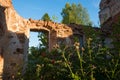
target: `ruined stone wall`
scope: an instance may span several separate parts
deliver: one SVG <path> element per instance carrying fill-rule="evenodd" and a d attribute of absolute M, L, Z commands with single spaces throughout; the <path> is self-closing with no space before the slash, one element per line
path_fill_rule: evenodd
<path fill-rule="evenodd" d="M 110 37 L 111 33 L 112 35 L 113 30 L 113 26 L 116 22 L 117 24 L 120 18 L 120 0 L 101 0 L 100 5 L 100 10 L 99 15 L 101 27 L 102 35 L 103 33 L 102 37 L 104 37 L 105 41 L 104 42 L 107 47 L 111 48 L 115 47 L 112 45 L 112 41 L 113 41 Z"/>
<path fill-rule="evenodd" d="M 24 73 L 27 60 L 28 50 L 29 44 L 28 46 L 29 40 L 29 32 L 32 31 L 38 31 L 38 32 L 43 30 L 48 32 L 48 36 L 49 42 L 48 47 L 49 45 L 49 51 L 53 49 L 56 44 L 58 44 L 60 39 L 64 39 L 65 42 L 67 42 L 68 46 L 71 42 L 70 37 L 74 34 L 81 34 L 81 27 L 79 29 L 75 27 L 74 28 L 71 26 L 78 26 L 74 24 L 70 26 L 70 25 L 61 24 L 48 21 L 35 20 L 29 19 L 25 19 L 18 15 L 16 11 L 15 11 L 13 6 L 11 0 L 0 0 L 0 77 L 2 72 L 3 75 L 2 76 L 4 80 L 12 80 L 18 75 L 16 75 L 19 69 L 23 73 Z"/>
<path fill-rule="evenodd" d="M 67 37 L 67 38 L 73 35 L 73 32 L 70 26 L 63 24 L 61 24 L 49 21 L 35 20 L 29 19 L 29 21 L 30 25 L 29 23 L 30 31 L 39 31 L 37 32 L 44 30 L 46 30 L 49 34 L 48 33 L 49 40 L 48 38 L 49 42 L 48 46 L 49 44 L 49 51 L 51 51 L 55 45 L 59 43 L 59 39 L 61 39 L 62 37 L 62 39 Z"/>
<path fill-rule="evenodd" d="M 103 31 L 104 32 L 110 35 L 112 32 L 113 24 L 118 22 L 120 17 L 120 0 L 101 0 L 100 5 L 100 10 L 99 15 L 101 27 Z"/>
<path fill-rule="evenodd" d="M 119 15 L 120 17 L 119 13 L 120 15 L 120 0 L 101 0 L 100 5 L 100 9 L 99 16 L 101 25 L 102 25 L 105 27 L 107 26 L 105 26 L 104 25 L 108 24 L 107 25 L 109 26 L 115 22 L 116 22 L 116 15 L 118 19 Z"/>
<path fill-rule="evenodd" d="M 27 25 L 26 27 L 27 20 L 24 19 L 19 16 L 14 9 L 12 5 L 10 0 L 0 0 L 0 49 L 2 49 L 2 52 L 1 52 L 3 56 L 2 55 L 3 60 L 3 64 L 2 62 L 1 65 L 3 68 L 4 69 L 0 71 L 3 73 L 3 79 L 8 80 L 12 79 L 12 77 L 13 79 L 15 75 L 16 76 L 18 69 L 22 68 L 24 65 L 25 60 L 26 62 L 27 53 L 26 55 L 28 48 L 28 37 L 29 31 Z"/>
<path fill-rule="evenodd" d="M 73 45 L 72 39 L 74 35 L 78 37 L 83 36 L 84 36 L 83 29 L 82 30 L 82 25 L 71 24 L 69 25 L 61 24 L 48 21 L 35 20 L 29 19 L 25 19 L 18 15 L 16 11 L 15 11 L 13 6 L 12 5 L 12 1 L 10 0 L 0 0 L 0 64 L 2 64 L 0 67 L 0 78 L 1 76 L 1 72 L 3 75 L 3 79 L 6 80 L 13 80 L 13 78 L 15 78 L 17 73 L 20 68 L 23 74 L 24 73 L 27 60 L 28 50 L 29 44 L 28 46 L 29 40 L 29 32 L 32 31 L 43 31 L 43 30 L 48 32 L 49 46 L 49 51 L 53 49 L 55 45 L 61 43 L 60 41 L 62 40 L 62 43 L 64 43 L 67 45 Z M 109 7 L 108 3 L 109 4 L 111 4 L 111 9 L 114 10 L 114 9 L 117 10 L 118 6 L 119 8 L 119 5 L 115 6 L 115 4 L 112 8 L 112 4 L 115 2 L 119 2 L 120 0 L 106 0 L 102 0 L 100 5 L 101 12 L 100 10 L 100 15 L 101 23 L 101 24 L 106 22 L 106 20 L 107 20 L 111 19 L 111 15 L 115 16 L 119 13 L 116 11 L 116 13 L 114 14 L 109 14 L 112 12 L 108 13 L 109 9 L 105 7 Z M 107 17 L 105 21 L 103 21 L 103 19 L 101 16 L 107 15 Z M 106 8 L 107 9 L 105 11 L 104 8 Z M 114 20 L 117 20 L 117 16 L 116 19 Z M 105 3 L 105 4 L 102 3 L 106 2 Z M 112 21 L 110 20 L 111 22 L 112 24 Z M 108 2 L 111 1 L 113 2 Z"/>

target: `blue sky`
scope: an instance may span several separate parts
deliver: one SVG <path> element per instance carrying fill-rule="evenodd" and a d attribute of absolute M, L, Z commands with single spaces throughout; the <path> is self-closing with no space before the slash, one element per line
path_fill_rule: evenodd
<path fill-rule="evenodd" d="M 98 26 L 99 20 L 98 16 L 99 8 L 99 4 L 100 0 L 13 0 L 12 3 L 13 1 L 13 5 L 18 14 L 24 18 L 40 19 L 41 19 L 41 18 L 44 14 L 45 13 L 47 12 L 50 16 L 50 17 L 55 16 L 59 17 L 57 18 L 59 19 L 55 22 L 59 22 L 60 23 L 62 19 L 61 14 L 62 8 L 64 8 L 64 7 L 66 3 L 66 2 L 73 3 L 81 3 L 83 7 L 87 9 L 91 20 L 95 26 Z M 34 46 L 38 45 L 37 34 L 38 33 L 31 33 L 30 35 L 32 36 L 30 37 L 34 39 L 30 39 L 30 46 Z M 37 40 L 32 40 L 35 39 Z"/>

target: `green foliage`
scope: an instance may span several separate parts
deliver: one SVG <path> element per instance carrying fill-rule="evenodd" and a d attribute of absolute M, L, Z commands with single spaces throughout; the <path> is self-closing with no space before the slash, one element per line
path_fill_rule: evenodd
<path fill-rule="evenodd" d="M 49 17 L 48 13 L 45 13 L 41 19 L 42 20 L 47 21 L 51 21 L 50 17 Z"/>
<path fill-rule="evenodd" d="M 113 40 L 113 42 L 112 42 L 114 46 L 117 53 L 120 52 L 120 19 L 119 22 L 115 24 L 111 27 L 114 27 L 112 29 L 112 33 L 111 37 Z"/>
<path fill-rule="evenodd" d="M 73 23 L 86 25 L 90 25 L 91 23 L 91 21 L 90 21 L 88 13 L 86 9 L 82 7 L 83 6 L 79 3 L 78 5 L 73 3 L 71 6 L 69 3 L 66 3 L 65 8 L 64 7 L 61 14 L 63 18 L 62 23 L 68 24 Z"/>
<path fill-rule="evenodd" d="M 90 38 L 89 38 L 86 43 L 87 43 L 84 49 L 79 49 L 79 47 L 78 43 L 74 43 L 76 44 L 72 47 L 60 46 L 59 48 L 55 49 L 51 52 L 45 52 L 45 50 L 39 50 L 39 52 L 36 52 L 34 50 L 36 49 L 31 49 L 32 51 L 30 52 L 33 52 L 30 55 L 29 53 L 28 67 L 26 73 L 23 78 L 23 80 L 60 80 L 119 80 L 120 78 L 120 58 L 119 54 L 112 54 L 109 50 L 108 48 L 103 47 L 99 45 L 96 46 L 96 47 L 90 44 L 94 44 L 97 42 L 95 42 Z M 83 51 L 80 51 L 81 50 Z"/>
<path fill-rule="evenodd" d="M 86 27 L 84 28 L 86 35 L 86 44 L 84 47 L 80 48 L 79 47 L 79 43 L 75 42 L 74 46 L 68 47 L 64 45 L 62 45 L 58 46 L 58 48 L 51 51 L 52 52 L 48 52 L 47 53 L 46 48 L 39 48 L 41 47 L 36 48 L 34 47 L 30 48 L 30 52 L 28 59 L 28 65 L 26 71 L 26 72 L 22 78 L 22 80 L 120 80 L 120 54 L 119 50 L 116 54 L 116 49 L 111 51 L 111 49 L 105 47 L 100 44 L 101 42 L 101 40 L 95 36 L 97 36 L 101 33 L 98 31 L 97 32 L 93 29 L 91 30 L 91 27 L 86 28 Z M 113 32 L 113 34 L 119 34 L 119 32 Z M 114 36 L 111 37 L 116 40 L 117 38 Z M 41 46 L 45 44 L 46 43 L 40 44 L 42 45 Z M 119 49 L 118 45 L 116 48 Z M 91 31 L 87 31 L 90 29 Z M 114 29 L 116 30 L 115 26 Z M 78 41 L 77 39 L 74 40 Z M 43 42 L 44 42 L 44 40 L 42 41 Z M 45 39 L 44 37 L 43 39 Z"/>
<path fill-rule="evenodd" d="M 52 80 L 62 80 L 60 79 L 66 80 L 70 80 L 69 75 L 68 77 L 69 73 L 68 71 L 67 73 L 67 68 L 65 66 L 64 61 L 62 61 L 61 54 L 55 54 L 57 53 L 56 49 L 55 51 L 52 51 L 52 53 L 40 52 L 44 50 L 40 50 L 39 53 L 33 53 L 29 54 L 28 68 L 27 69 L 26 73 L 24 75 L 23 79 L 26 80 L 49 80 L 47 79 Z"/>
<path fill-rule="evenodd" d="M 43 48 L 47 49 L 48 47 L 48 33 L 46 32 L 39 32 L 38 34 L 39 44 L 39 48 Z"/>
<path fill-rule="evenodd" d="M 83 26 L 85 27 L 82 27 L 85 34 L 86 39 L 91 38 L 92 38 L 96 39 L 97 35 L 99 38 L 101 31 L 100 33 L 100 28 L 96 28 L 96 29 L 92 27 L 88 26 Z M 99 30 L 96 30 L 97 29 Z"/>
<path fill-rule="evenodd" d="M 58 20 L 58 17 L 54 15 L 52 17 L 52 21 L 56 22 L 54 21 Z"/>

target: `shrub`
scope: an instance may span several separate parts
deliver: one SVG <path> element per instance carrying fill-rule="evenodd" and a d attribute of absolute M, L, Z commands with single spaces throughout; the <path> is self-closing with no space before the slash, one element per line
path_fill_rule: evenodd
<path fill-rule="evenodd" d="M 119 54 L 114 54 L 110 53 L 109 49 L 101 46 L 99 45 L 93 48 L 94 47 L 90 44 L 94 44 L 92 43 L 95 42 L 90 39 L 88 39 L 87 43 L 86 48 L 82 49 L 79 49 L 79 45 L 76 44 L 75 46 L 71 47 L 69 47 L 63 46 L 57 49 L 56 49 L 49 53 L 50 52 L 43 52 L 37 51 L 40 53 L 33 53 L 29 54 L 28 66 L 26 70 L 26 72 L 23 77 L 23 80 L 118 80 L 120 79 L 119 74 L 120 76 L 120 58 Z"/>

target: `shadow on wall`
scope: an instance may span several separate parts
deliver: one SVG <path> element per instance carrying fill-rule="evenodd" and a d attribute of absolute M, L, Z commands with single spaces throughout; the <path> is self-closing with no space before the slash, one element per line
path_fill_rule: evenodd
<path fill-rule="evenodd" d="M 0 7 L 0 80 L 2 77 L 4 66 L 4 60 L 3 47 L 3 41 L 5 40 L 3 40 L 5 33 L 5 29 L 7 28 L 6 25 L 7 27 L 6 22 L 4 12 L 5 8 L 1 6 Z"/>
<path fill-rule="evenodd" d="M 0 80 L 2 79 L 5 80 L 16 80 L 15 78 L 17 75 L 19 69 L 23 74 L 25 70 L 24 70 L 26 65 L 25 62 L 26 60 L 27 62 L 27 54 L 26 54 L 28 49 L 27 48 L 26 46 L 28 45 L 28 39 L 25 35 L 24 33 L 19 33 L 10 31 L 7 29 L 7 25 L 5 13 L 6 8 L 1 6 L 0 7 Z"/>

